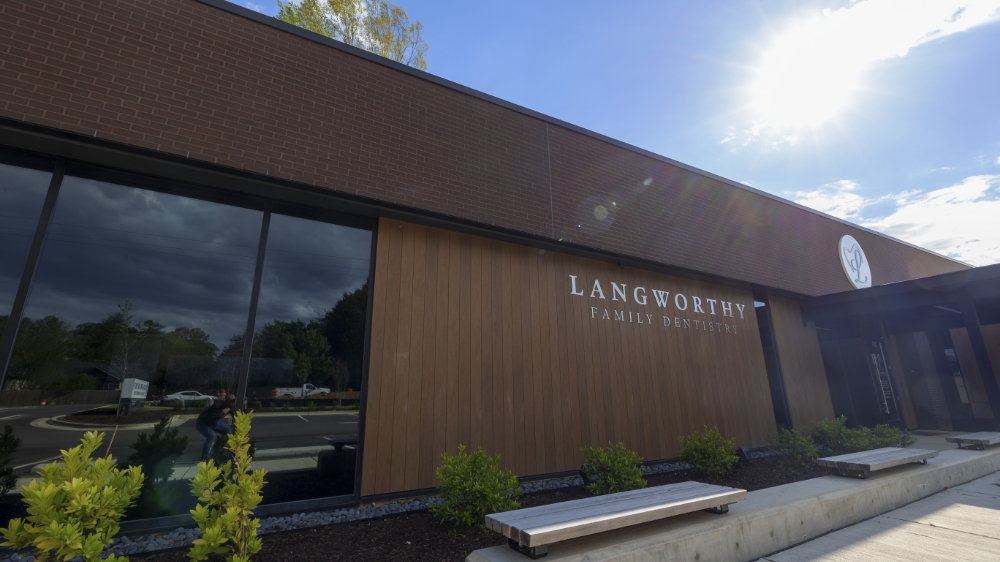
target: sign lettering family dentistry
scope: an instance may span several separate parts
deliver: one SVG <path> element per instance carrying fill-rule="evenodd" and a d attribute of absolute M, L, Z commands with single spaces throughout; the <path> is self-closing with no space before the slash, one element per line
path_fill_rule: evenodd
<path fill-rule="evenodd" d="M 610 282 L 610 301 L 628 302 L 629 294 L 635 303 L 645 306 L 654 304 L 659 308 L 701 314 L 706 318 L 685 318 L 663 314 L 658 309 L 655 314 L 609 309 L 599 306 L 590 306 L 590 318 L 597 320 L 615 321 L 649 325 L 660 324 L 665 327 L 699 330 L 727 334 L 737 334 L 737 325 L 728 323 L 729 319 L 736 321 L 736 314 L 743 321 L 746 305 L 692 295 L 690 299 L 685 294 L 668 292 L 654 289 L 649 291 L 654 298 L 651 303 L 646 288 L 639 286 L 629 291 L 627 285 Z M 595 280 L 590 291 L 589 299 L 609 300 L 599 280 Z M 578 276 L 570 275 L 570 295 L 587 298 L 584 287 L 578 285 Z"/>

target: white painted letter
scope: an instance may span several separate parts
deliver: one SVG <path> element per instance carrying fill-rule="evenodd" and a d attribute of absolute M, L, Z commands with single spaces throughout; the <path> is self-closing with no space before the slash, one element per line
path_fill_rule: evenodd
<path fill-rule="evenodd" d="M 592 319 L 596 317 L 596 313 L 597 309 L 596 307 L 591 307 L 592 317 Z"/>
<path fill-rule="evenodd" d="M 723 316 L 727 316 L 731 317 L 733 316 L 732 311 L 732 302 L 721 301 Z"/>
<path fill-rule="evenodd" d="M 577 276 L 573 275 L 570 275 L 571 283 L 571 295 L 581 296 L 585 293 L 581 290 L 577 293 L 577 286 L 576 282 Z"/>
<path fill-rule="evenodd" d="M 604 314 L 602 318 L 602 319 L 609 320 L 610 320 L 610 317 L 607 309 L 604 309 Z"/>
<path fill-rule="evenodd" d="M 623 302 L 627 302 L 626 294 L 625 294 L 627 286 L 623 284 L 619 287 L 616 283 L 612 282 L 613 295 L 612 300 L 616 301 L 618 300 L 617 296 L 620 295 Z"/>
<path fill-rule="evenodd" d="M 654 289 L 653 291 L 658 307 L 667 307 L 668 297 L 670 293 Z"/>
<path fill-rule="evenodd" d="M 646 314 L 648 322 L 646 323 L 650 324 L 652 323 L 651 318 L 651 314 L 646 313 L 648 314 Z"/>
<path fill-rule="evenodd" d="M 624 311 L 620 311 L 616 310 L 614 312 L 616 321 L 624 321 Z"/>
<path fill-rule="evenodd" d="M 590 297 L 595 299 L 595 293 L 597 296 L 596 298 L 605 299 L 603 291 L 599 283 L 599 280 L 595 280 L 595 281 Z"/>
<path fill-rule="evenodd" d="M 717 299 L 706 299 L 706 301 L 710 303 L 710 312 L 711 316 L 716 314 L 714 306 L 717 301 L 715 300 Z"/>
<path fill-rule="evenodd" d="M 697 296 L 692 297 L 693 300 L 694 312 L 696 312 L 704 314 L 704 310 L 702 309 L 701 302 L 702 304 L 701 298 Z"/>
<path fill-rule="evenodd" d="M 737 302 L 736 306 L 739 311 L 741 319 L 744 319 L 744 311 L 745 305 L 739 304 Z"/>
<path fill-rule="evenodd" d="M 642 287 L 636 287 L 633 292 L 634 300 L 638 303 L 642 305 L 647 305 L 647 297 L 645 293 L 645 289 Z M 639 293 L 640 289 L 642 292 L 641 299 Z"/>
<path fill-rule="evenodd" d="M 680 293 L 676 294 L 674 299 L 675 307 L 679 310 L 686 310 L 688 306 L 688 302 L 686 296 Z M 679 299 L 683 299 L 683 306 L 680 305 L 681 300 Z"/>

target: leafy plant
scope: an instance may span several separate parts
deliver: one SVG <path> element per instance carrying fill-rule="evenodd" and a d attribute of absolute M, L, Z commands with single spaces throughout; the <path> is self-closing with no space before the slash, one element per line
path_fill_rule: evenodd
<path fill-rule="evenodd" d="M 306 405 L 307 410 L 312 411 L 316 409 L 316 402 L 312 401 L 308 401 Z"/>
<path fill-rule="evenodd" d="M 810 437 L 817 446 L 821 448 L 824 455 L 836 455 L 865 450 L 867 449 L 867 438 L 864 434 L 867 428 L 850 429 L 846 425 L 847 418 L 843 415 L 837 418 L 826 420 L 821 420 L 814 422 L 810 431 Z"/>
<path fill-rule="evenodd" d="M 850 428 L 846 426 L 847 418 L 843 415 L 838 418 L 814 422 L 810 435 L 815 444 L 821 448 L 824 455 L 832 456 L 854 452 L 886 447 L 909 447 L 915 442 L 915 438 L 908 432 L 890 425 L 880 424 L 873 429 L 866 427 Z"/>
<path fill-rule="evenodd" d="M 45 562 L 53 559 L 68 560 L 78 555 L 88 562 L 100 560 L 101 553 L 119 530 L 118 522 L 140 492 L 144 477 L 140 467 L 118 469 L 112 456 L 92 460 L 91 455 L 102 445 L 104 433 L 86 432 L 78 446 L 62 452 L 62 459 L 41 468 L 41 481 L 35 479 L 22 488 L 23 501 L 28 507 L 28 517 L 10 519 L 8 527 L 0 530 L 6 539 L 2 546 L 17 550 L 32 547 L 35 560 Z M 127 557 L 108 556 L 107 561 L 128 561 Z"/>
<path fill-rule="evenodd" d="M 233 453 L 229 450 L 227 436 L 221 435 L 216 439 L 210 452 L 210 458 L 214 461 L 216 466 L 223 466 L 225 463 L 233 460 Z M 256 451 L 255 440 L 250 438 L 249 443 L 248 454 L 252 461 Z"/>
<path fill-rule="evenodd" d="M 607 449 L 586 447 L 582 449 L 586 460 L 580 470 L 590 484 L 588 488 L 596 495 L 608 494 L 643 488 L 647 485 L 639 465 L 643 459 L 635 452 L 628 449 L 622 442 L 615 444 L 609 443 Z"/>
<path fill-rule="evenodd" d="M 9 490 L 13 488 L 16 484 L 16 477 L 14 474 L 13 469 L 8 466 L 13 455 L 19 447 L 20 439 L 13 435 L 13 428 L 7 424 L 4 431 L 0 436 L 0 499 L 4 498 Z"/>
<path fill-rule="evenodd" d="M 871 449 L 887 447 L 898 447 L 903 448 L 912 446 L 917 439 L 909 432 L 887 424 L 879 424 L 871 431 L 869 444 Z"/>
<path fill-rule="evenodd" d="M 253 511 L 262 501 L 261 490 L 265 483 L 266 470 L 251 470 L 250 444 L 249 435 L 253 412 L 237 412 L 234 417 L 234 431 L 228 438 L 226 447 L 233 459 L 218 467 L 214 460 L 198 463 L 199 471 L 192 481 L 191 486 L 200 503 L 190 512 L 201 530 L 201 537 L 195 540 L 188 556 L 195 562 L 207 559 L 212 554 L 230 553 L 228 562 L 246 562 L 261 549 L 262 543 L 257 534 L 259 519 L 253 517 Z"/>
<path fill-rule="evenodd" d="M 516 498 L 521 494 L 517 478 L 512 471 L 499 469 L 500 455 L 492 457 L 486 454 L 481 447 L 475 452 L 471 454 L 466 453 L 464 445 L 459 445 L 458 454 L 454 456 L 442 453 L 443 464 L 435 472 L 440 483 L 439 492 L 442 502 L 431 508 L 431 512 L 444 523 L 450 521 L 457 525 L 470 526 L 477 523 L 482 525 L 486 514 L 518 509 L 520 505 Z"/>
<path fill-rule="evenodd" d="M 149 485 L 167 481 L 173 472 L 174 465 L 186 449 L 188 442 L 188 437 L 179 435 L 179 427 L 169 428 L 171 417 L 163 417 L 154 425 L 151 435 L 141 431 L 134 443 L 129 447 L 135 451 L 126 461 L 126 466 L 139 466 L 146 477 L 144 488 Z"/>
<path fill-rule="evenodd" d="M 165 416 L 155 425 L 151 434 L 143 432 L 139 434 L 136 440 L 130 447 L 135 451 L 125 462 L 125 466 L 139 466 L 146 477 L 137 504 L 137 516 L 150 517 L 162 515 L 160 487 L 168 481 L 178 460 L 184 452 L 188 443 L 188 437 L 179 435 L 179 428 L 169 428 L 170 418 Z"/>
<path fill-rule="evenodd" d="M 780 429 L 777 438 L 777 445 L 773 448 L 783 457 L 785 461 L 791 464 L 806 465 L 811 464 L 817 457 L 817 448 L 808 434 L 793 430 Z"/>
<path fill-rule="evenodd" d="M 724 439 L 717 428 L 708 429 L 706 425 L 703 436 L 695 433 L 687 437 L 680 437 L 682 449 L 680 459 L 693 466 L 700 472 L 711 477 L 718 477 L 728 472 L 739 459 L 735 452 L 735 439 Z"/>

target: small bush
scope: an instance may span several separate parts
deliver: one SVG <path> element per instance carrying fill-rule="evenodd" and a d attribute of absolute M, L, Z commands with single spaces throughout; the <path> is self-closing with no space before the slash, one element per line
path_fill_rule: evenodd
<path fill-rule="evenodd" d="M 451 522 L 457 526 L 484 525 L 484 515 L 516 509 L 521 506 L 516 498 L 520 495 L 520 487 L 517 478 L 512 471 L 499 469 L 500 455 L 490 457 L 480 448 L 472 454 L 465 453 L 465 446 L 460 445 L 455 457 L 442 452 L 443 463 L 435 472 L 440 483 L 439 492 L 442 502 L 431 508 L 431 513 L 443 522 Z"/>
<path fill-rule="evenodd" d="M 879 424 L 871 431 L 869 444 L 871 449 L 887 447 L 898 447 L 903 448 L 912 446 L 917 439 L 909 432 L 887 424 Z"/>
<path fill-rule="evenodd" d="M 316 402 L 312 401 L 308 401 L 306 405 L 307 410 L 312 411 L 316 409 Z"/>
<path fill-rule="evenodd" d="M 608 494 L 643 488 L 647 485 L 639 465 L 643 460 L 637 453 L 630 450 L 623 443 L 613 444 L 609 443 L 607 449 L 586 447 L 582 449 L 586 460 L 580 470 L 589 483 L 588 487 L 593 494 L 598 495 Z"/>
<path fill-rule="evenodd" d="M 780 429 L 777 438 L 777 444 L 774 448 L 783 458 L 784 461 L 791 464 L 804 465 L 810 464 L 818 457 L 817 449 L 808 434 L 792 430 Z"/>
<path fill-rule="evenodd" d="M 13 433 L 12 427 L 8 425 L 0 436 L 0 499 L 4 498 L 9 491 L 16 485 L 16 477 L 14 474 L 13 469 L 8 466 L 13 455 L 19 447 L 20 441 Z"/>
<path fill-rule="evenodd" d="M 130 517 L 154 517 L 169 514 L 164 509 L 165 498 L 161 497 L 160 489 L 169 479 L 173 472 L 176 463 L 184 452 L 188 443 L 188 437 L 179 435 L 179 428 L 169 428 L 170 418 L 165 416 L 155 425 L 151 434 L 141 432 L 134 443 L 130 447 L 135 451 L 124 463 L 125 467 L 139 466 L 146 477 L 134 513 L 130 513 Z"/>
<path fill-rule="evenodd" d="M 22 500 L 28 507 L 28 517 L 10 519 L 8 527 L 0 530 L 7 540 L 1 545 L 16 550 L 32 547 L 35 560 L 44 561 L 53 559 L 68 560 L 78 555 L 88 562 L 100 560 L 101 553 L 119 530 L 118 522 L 140 492 L 143 481 L 141 468 L 118 469 L 112 456 L 92 460 L 91 455 L 102 445 L 104 433 L 86 432 L 78 446 L 62 452 L 62 459 L 41 468 L 41 481 L 35 479 L 22 488 Z M 127 557 L 108 556 L 107 561 L 128 561 Z"/>
<path fill-rule="evenodd" d="M 830 456 L 887 447 L 909 447 L 915 442 L 915 438 L 908 432 L 886 424 L 878 424 L 874 430 L 866 427 L 850 428 L 846 426 L 847 417 L 842 415 L 838 418 L 815 422 L 810 434 L 815 444 L 822 448 L 823 454 Z"/>
<path fill-rule="evenodd" d="M 703 435 L 695 434 L 680 438 L 682 449 L 680 459 L 693 466 L 700 472 L 711 477 L 719 477 L 728 472 L 739 459 L 735 452 L 735 439 L 724 439 L 717 428 L 710 429 L 705 426 Z"/>
<path fill-rule="evenodd" d="M 201 537 L 194 541 L 188 556 L 194 562 L 205 560 L 211 555 L 229 553 L 228 562 L 246 562 L 262 548 L 262 540 L 256 535 L 260 520 L 253 517 L 253 511 L 262 501 L 261 491 L 265 483 L 264 478 L 266 470 L 251 470 L 250 444 L 249 435 L 253 412 L 237 412 L 234 417 L 234 433 L 228 436 L 226 448 L 233 459 L 218 467 L 213 460 L 199 463 L 199 471 L 191 483 L 192 491 L 200 502 L 191 513 L 201 532 Z"/>
<path fill-rule="evenodd" d="M 853 429 L 846 427 L 846 416 L 828 420 L 815 421 L 810 431 L 810 437 L 817 446 L 821 448 L 824 455 L 830 456 L 865 450 L 867 446 L 867 438 L 863 435 L 866 428 Z"/>

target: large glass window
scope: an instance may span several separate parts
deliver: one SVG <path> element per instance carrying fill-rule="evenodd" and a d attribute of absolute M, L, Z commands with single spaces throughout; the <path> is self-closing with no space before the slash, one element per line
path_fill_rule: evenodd
<path fill-rule="evenodd" d="M 33 236 L 35 232 L 51 177 L 51 173 L 4 164 L 0 164 L 0 337 L 3 334 L 21 278 Z"/>
<path fill-rule="evenodd" d="M 247 392 L 248 406 L 258 412 L 252 433 L 256 448 L 255 465 L 269 470 L 265 503 L 280 502 L 353 493 L 358 429 L 358 408 L 361 382 L 371 245 L 371 231 L 278 214 L 271 216 L 253 343 L 253 355 Z"/>
<path fill-rule="evenodd" d="M 207 400 L 221 392 L 235 393 L 241 352 L 232 345 L 246 330 L 263 212 L 76 177 L 64 178 L 4 383 L 4 402 L 26 406 L 16 414 L 21 447 L 11 465 L 28 471 L 79 442 L 82 432 L 91 428 L 105 428 L 111 453 L 120 460 L 129 459 L 140 433 L 151 433 L 151 423 L 172 414 L 170 425 L 178 429 L 180 455 L 166 455 L 177 463 L 156 474 L 157 489 L 145 495 L 129 517 L 146 517 L 186 512 L 193 504 L 187 479 L 194 474 L 204 441 L 193 421 Z M 123 421 L 118 409 L 123 380 L 135 379 L 149 385 L 144 405 L 136 402 Z"/>

